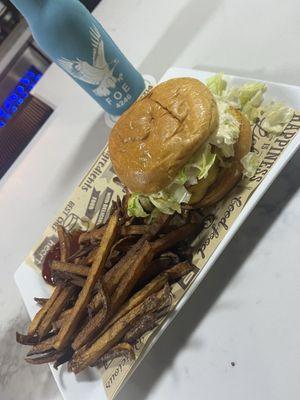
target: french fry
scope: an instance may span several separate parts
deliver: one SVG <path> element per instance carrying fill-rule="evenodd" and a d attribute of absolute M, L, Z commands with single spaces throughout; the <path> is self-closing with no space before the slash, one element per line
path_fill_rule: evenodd
<path fill-rule="evenodd" d="M 130 269 L 135 257 L 137 252 L 142 246 L 146 239 L 145 237 L 142 237 L 131 247 L 122 259 L 115 264 L 104 276 L 104 284 L 106 288 L 109 295 L 113 293 L 126 271 Z M 155 226 L 155 228 L 151 228 L 150 232 L 148 232 L 147 237 L 150 238 L 155 234 L 157 234 L 165 225 L 170 217 L 165 215 L 160 218 L 159 222 Z M 99 298 L 94 302 L 98 305 Z"/>
<path fill-rule="evenodd" d="M 138 218 L 137 217 L 131 216 L 130 218 L 128 215 L 124 225 L 127 226 L 133 225 L 134 221 Z"/>
<path fill-rule="evenodd" d="M 104 285 L 99 281 L 98 281 L 95 286 L 96 291 L 94 297 L 93 297 L 88 305 L 87 309 L 89 318 L 92 318 L 99 309 L 104 306 L 107 310 L 108 308 L 110 303 L 110 299 L 107 293 L 106 289 L 104 289 Z M 95 301 L 96 298 L 98 298 L 98 305 Z"/>
<path fill-rule="evenodd" d="M 182 261 L 184 261 L 186 260 L 191 262 L 193 258 L 193 256 L 195 249 L 192 247 L 187 243 L 182 243 L 176 247 L 176 252 Z"/>
<path fill-rule="evenodd" d="M 153 253 L 151 245 L 147 240 L 137 254 L 135 259 L 129 270 L 125 274 L 122 278 L 119 284 L 116 288 L 113 294 L 111 301 L 111 314 L 117 311 L 128 297 L 130 293 L 143 274 L 146 269 L 151 261 L 153 257 Z"/>
<path fill-rule="evenodd" d="M 59 333 L 58 332 L 61 328 L 65 321 L 65 319 L 63 318 L 61 318 L 57 320 L 52 323 L 52 328 L 55 333 Z"/>
<path fill-rule="evenodd" d="M 133 295 L 120 309 L 109 322 L 107 326 L 108 327 L 115 323 L 119 319 L 130 311 L 136 306 L 144 301 L 147 297 L 163 288 L 167 282 L 167 275 L 162 273 L 155 278 L 149 283 L 144 287 Z"/>
<path fill-rule="evenodd" d="M 58 320 L 54 321 L 52 324 L 53 331 L 57 333 L 63 324 L 66 319 L 71 315 L 72 309 L 73 308 L 69 308 L 61 313 Z"/>
<path fill-rule="evenodd" d="M 108 223 L 94 261 L 91 267 L 84 286 L 81 291 L 69 317 L 60 329 L 56 342 L 54 344 L 54 349 L 60 350 L 66 347 L 78 324 L 89 302 L 95 284 L 102 275 L 105 263 L 110 253 L 113 244 L 116 238 L 118 230 L 118 213 L 113 214 Z"/>
<path fill-rule="evenodd" d="M 166 214 L 161 214 L 158 219 L 157 223 L 150 225 L 125 225 L 121 227 L 120 234 L 122 236 L 137 235 L 152 234 L 152 235 L 157 233 L 155 232 L 161 230 L 166 223 L 170 220 L 170 216 L 164 215 Z M 102 238 L 106 228 L 106 224 L 98 228 L 94 229 L 88 232 L 82 233 L 79 237 L 79 243 L 82 244 L 87 242 L 100 241 Z"/>
<path fill-rule="evenodd" d="M 132 235 L 141 236 L 150 232 L 151 228 L 151 225 L 135 225 L 125 226 L 125 225 L 121 227 L 121 236 L 128 236 Z"/>
<path fill-rule="evenodd" d="M 51 265 L 52 272 L 53 271 L 68 272 L 74 274 L 81 275 L 79 276 L 87 277 L 89 272 L 89 267 L 82 265 L 58 261 L 53 261 Z"/>
<path fill-rule="evenodd" d="M 75 287 L 74 286 L 70 286 L 62 289 L 60 293 L 57 297 L 51 308 L 50 308 L 42 321 L 37 329 L 37 333 L 40 338 L 43 338 L 50 330 L 52 326 L 53 320 L 54 322 L 68 304 L 71 296 L 73 295 L 75 291 Z"/>
<path fill-rule="evenodd" d="M 16 332 L 16 339 L 17 343 L 24 345 L 35 345 L 39 343 L 40 342 L 40 338 L 37 335 L 33 336 L 20 334 L 19 332 Z M 53 334 L 49 334 L 48 337 L 54 336 L 53 335 Z"/>
<path fill-rule="evenodd" d="M 123 254 L 121 252 L 115 251 L 112 250 L 110 256 L 109 256 L 105 265 L 105 272 L 106 272 L 116 264 L 123 256 Z"/>
<path fill-rule="evenodd" d="M 59 358 L 64 354 L 64 352 L 53 350 L 51 350 L 45 354 L 38 357 L 30 358 L 32 357 L 27 357 L 26 356 L 25 361 L 31 364 L 36 365 L 53 362 L 57 360 Z"/>
<path fill-rule="evenodd" d="M 84 261 L 84 264 L 88 265 L 92 265 L 92 263 L 93 263 L 97 253 L 98 248 L 94 248 L 86 257 Z"/>
<path fill-rule="evenodd" d="M 131 344 L 129 343 L 124 342 L 118 344 L 112 348 L 107 352 L 98 360 L 96 362 L 93 366 L 101 367 L 107 363 L 115 359 L 120 357 L 124 357 L 129 360 L 135 360 L 135 355 L 134 350 Z"/>
<path fill-rule="evenodd" d="M 115 243 L 112 249 L 112 254 L 114 251 L 121 252 L 126 252 L 137 242 L 137 238 L 133 236 L 124 236 Z"/>
<path fill-rule="evenodd" d="M 79 243 L 82 244 L 87 242 L 100 241 L 102 238 L 106 228 L 106 226 L 105 225 L 97 229 L 95 229 L 91 231 L 82 233 L 79 238 Z M 142 235 L 147 233 L 151 230 L 150 225 L 137 225 L 125 226 L 125 225 L 121 227 L 120 234 L 121 236 L 138 235 Z"/>
<path fill-rule="evenodd" d="M 179 256 L 175 253 L 171 251 L 166 251 L 168 252 L 162 253 L 159 257 L 159 259 L 168 259 L 174 264 L 175 264 L 179 263 L 180 259 L 179 261 Z"/>
<path fill-rule="evenodd" d="M 149 226 L 151 226 L 150 232 L 146 235 L 145 235 L 148 240 L 150 240 L 157 236 L 162 231 L 167 227 L 169 223 L 172 218 L 172 216 L 161 213 L 160 214 L 158 217 L 156 222 Z"/>
<path fill-rule="evenodd" d="M 61 261 L 66 262 L 68 258 L 69 256 L 70 258 L 70 251 L 71 247 L 70 238 L 68 234 L 65 230 L 63 226 L 59 225 L 57 227 L 57 232 L 59 240 L 60 247 Z"/>
<path fill-rule="evenodd" d="M 54 290 L 48 301 L 45 304 L 38 312 L 30 323 L 28 331 L 28 335 L 34 335 L 45 316 L 54 303 L 56 299 L 59 295 L 63 289 L 62 287 L 58 286 L 54 289 Z"/>
<path fill-rule="evenodd" d="M 43 306 L 44 306 L 49 299 L 50 298 L 42 298 L 34 297 L 34 300 L 38 305 Z"/>
<path fill-rule="evenodd" d="M 82 277 L 80 277 L 76 275 L 72 275 L 71 277 L 70 275 L 70 284 L 72 284 L 78 287 L 83 287 L 85 283 L 85 279 Z"/>
<path fill-rule="evenodd" d="M 70 317 L 70 316 L 72 312 L 72 308 L 70 308 L 66 310 L 61 313 L 60 318 L 66 318 Z"/>
<path fill-rule="evenodd" d="M 139 287 L 143 287 L 144 285 L 150 281 L 155 277 L 173 265 L 179 262 L 179 257 L 173 253 L 169 252 L 162 255 L 158 258 L 154 259 L 146 270 L 143 275 L 139 281 L 137 286 Z"/>
<path fill-rule="evenodd" d="M 78 258 L 74 258 L 73 263 L 73 264 L 78 265 L 82 265 L 87 266 L 85 263 L 84 265 L 85 257 L 76 257 Z"/>
<path fill-rule="evenodd" d="M 148 297 L 144 302 L 138 305 L 128 313 L 121 318 L 113 325 L 108 329 L 94 342 L 89 347 L 85 347 L 74 353 L 74 354 L 68 365 L 68 369 L 74 373 L 78 373 L 90 365 L 93 365 L 97 360 L 117 343 L 140 317 L 145 314 L 157 310 L 168 298 L 165 288 Z"/>
<path fill-rule="evenodd" d="M 100 308 L 102 304 L 102 294 L 99 292 L 97 292 L 91 300 L 88 306 L 89 313 L 91 314 L 95 314 Z"/>
<path fill-rule="evenodd" d="M 138 251 L 142 246 L 145 242 L 145 238 L 141 238 L 125 255 L 122 259 L 105 274 L 103 280 L 104 284 L 109 295 L 113 293 L 126 271 L 130 269 L 135 259 L 136 255 Z"/>
<path fill-rule="evenodd" d="M 86 242 L 94 241 L 97 240 L 97 241 L 101 240 L 103 236 L 106 229 L 106 225 L 104 225 L 99 228 L 94 229 L 90 231 L 82 233 L 79 237 L 79 243 L 82 244 Z"/>
<path fill-rule="evenodd" d="M 123 212 L 121 199 L 119 195 L 117 195 L 116 204 L 117 209 L 119 213 L 119 215 L 122 215 L 122 211 Z"/>
<path fill-rule="evenodd" d="M 190 210 L 189 213 L 189 221 L 192 223 L 202 224 L 203 223 L 203 219 L 204 217 L 199 210 Z"/>
<path fill-rule="evenodd" d="M 165 272 L 167 275 L 170 282 L 176 281 L 177 280 L 184 276 L 193 270 L 193 268 L 192 266 L 188 261 L 179 263 L 171 268 L 166 270 Z"/>
<path fill-rule="evenodd" d="M 53 336 L 33 346 L 29 352 L 27 353 L 27 357 L 38 354 L 42 354 L 48 352 L 48 351 L 53 350 L 53 344 L 56 339 L 56 336 Z"/>
<path fill-rule="evenodd" d="M 156 317 L 154 313 L 150 313 L 143 316 L 137 322 L 125 335 L 122 340 L 127 343 L 134 344 L 147 332 L 153 330 L 157 325 L 157 321 Z"/>
<path fill-rule="evenodd" d="M 73 351 L 71 348 L 67 348 L 65 352 L 58 358 L 56 360 L 54 364 L 53 363 L 53 367 L 57 370 L 59 366 L 67 362 L 71 359 L 74 352 Z"/>
<path fill-rule="evenodd" d="M 169 302 L 157 311 L 154 313 L 153 313 L 155 317 L 156 321 L 157 321 L 163 317 L 167 314 L 169 313 L 171 307 L 172 301 L 173 300 L 169 299 Z"/>
<path fill-rule="evenodd" d="M 128 207 L 128 202 L 131 195 L 128 189 L 126 187 L 125 190 L 126 191 L 124 196 L 123 197 L 121 201 L 122 201 L 122 209 L 125 210 L 126 215 L 127 219 L 132 218 L 132 217 L 129 217 L 126 211 Z"/>
<path fill-rule="evenodd" d="M 67 258 L 67 262 L 71 262 L 72 264 L 76 260 L 80 258 L 84 258 L 84 256 L 88 256 L 92 251 L 97 251 L 97 245 L 93 244 L 87 244 L 89 245 L 84 245 L 84 246 L 80 248 L 74 253 Z M 83 264 L 86 265 L 86 263 Z"/>
<path fill-rule="evenodd" d="M 75 338 L 72 343 L 72 349 L 77 350 L 91 340 L 101 327 L 107 316 L 109 308 L 109 300 L 107 296 L 102 287 L 98 290 L 102 298 L 102 306 L 101 310 L 90 319 L 87 323 L 79 332 Z"/>
<path fill-rule="evenodd" d="M 196 234 L 199 230 L 200 225 L 198 224 L 185 224 L 153 242 L 152 243 L 152 247 L 155 254 L 158 254 L 163 252 L 169 249 L 175 245 L 177 243 L 183 240 L 185 240 L 190 236 Z"/>
<path fill-rule="evenodd" d="M 104 279 L 104 283 L 108 293 L 111 294 L 115 291 L 116 288 L 119 284 L 123 276 L 127 270 L 131 270 L 138 250 L 143 244 L 145 241 L 144 239 L 140 239 L 129 251 L 127 255 L 122 258 L 114 267 L 105 274 Z M 163 260 L 157 259 L 152 261 L 148 268 L 143 272 L 139 280 L 139 286 L 141 286 L 141 283 L 149 282 L 153 278 L 161 272 L 170 266 L 170 260 L 168 259 Z M 101 304 L 101 295 L 97 294 L 92 298 L 89 306 L 91 310 L 96 310 L 100 308 Z"/>
<path fill-rule="evenodd" d="M 56 285 L 60 285 L 64 287 L 67 286 L 74 285 L 74 286 L 82 288 L 84 286 L 86 279 L 83 277 L 71 273 L 58 271 L 54 271 L 52 275 L 52 278 Z"/>

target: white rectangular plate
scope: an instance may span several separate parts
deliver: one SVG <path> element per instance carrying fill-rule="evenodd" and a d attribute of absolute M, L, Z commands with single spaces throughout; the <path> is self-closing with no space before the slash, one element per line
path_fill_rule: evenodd
<path fill-rule="evenodd" d="M 192 294 L 206 274 L 231 240 L 239 228 L 278 175 L 300 146 L 300 135 L 299 132 L 282 154 L 246 204 L 244 208 L 233 224 L 227 235 L 215 251 L 205 266 L 198 275 L 186 294 L 174 311 L 166 321 L 147 350 L 146 354 L 158 339 Z M 90 399 L 105 400 L 106 397 L 104 389 L 99 378 L 99 372 L 95 369 L 90 369 L 76 376 L 67 372 L 65 366 L 62 367 L 57 371 L 50 366 L 52 372 L 59 389 L 62 395 L 65 400 L 73 400 Z M 40 274 L 23 262 L 15 273 L 15 280 L 24 301 L 26 307 L 31 318 L 34 316 L 38 309 L 33 299 L 34 296 L 41 297 L 47 297 L 49 294 L 49 288 L 42 279 Z M 268 97 L 277 99 L 284 102 L 296 110 L 300 110 L 300 87 L 281 84 L 270 82 L 266 82 L 268 87 Z M 193 77 L 204 81 L 214 73 L 189 69 L 173 68 L 166 72 L 161 81 L 177 77 Z M 230 83 L 240 85 L 251 80 L 247 78 L 228 76 Z"/>

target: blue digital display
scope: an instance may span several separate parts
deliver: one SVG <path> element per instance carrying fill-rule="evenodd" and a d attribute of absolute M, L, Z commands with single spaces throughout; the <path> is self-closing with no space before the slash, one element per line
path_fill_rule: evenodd
<path fill-rule="evenodd" d="M 7 123 L 13 116 L 18 110 L 21 104 L 23 104 L 24 100 L 28 97 L 29 93 L 43 75 L 38 69 L 33 66 L 31 66 L 20 80 L 16 86 L 11 92 L 0 106 L 0 128 L 4 127 Z"/>

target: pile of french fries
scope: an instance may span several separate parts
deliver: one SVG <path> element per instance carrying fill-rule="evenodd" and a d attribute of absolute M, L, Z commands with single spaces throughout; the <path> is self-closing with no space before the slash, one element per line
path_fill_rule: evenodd
<path fill-rule="evenodd" d="M 185 211 L 180 218 L 161 214 L 151 225 L 147 219 L 127 217 L 126 195 L 123 200 L 118 199 L 114 204 L 110 217 L 104 225 L 87 232 L 79 232 L 68 233 L 60 225 L 57 230 L 60 250 L 60 261 L 53 261 L 51 267 L 55 287 L 49 299 L 34 298 L 41 307 L 31 323 L 26 335 L 16 334 L 18 343 L 32 346 L 25 360 L 32 364 L 39 364 L 53 362 L 55 368 L 68 361 L 68 370 L 77 373 L 89 366 L 100 366 L 117 357 L 123 356 L 134 359 L 134 345 L 145 333 L 155 329 L 169 311 L 172 303 L 172 285 L 193 269 L 191 262 L 192 254 L 190 243 L 201 228 L 201 216 L 194 211 Z M 72 255 L 70 246 L 75 234 L 80 247 Z"/>

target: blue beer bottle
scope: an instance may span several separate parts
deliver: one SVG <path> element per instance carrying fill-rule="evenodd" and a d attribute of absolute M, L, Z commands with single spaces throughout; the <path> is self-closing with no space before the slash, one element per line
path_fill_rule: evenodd
<path fill-rule="evenodd" d="M 47 55 L 64 70 L 110 114 L 115 115 L 120 115 L 135 101 L 145 88 L 144 80 L 142 76 L 125 57 L 101 25 L 78 0 L 11 0 L 27 20 L 35 40 Z"/>

